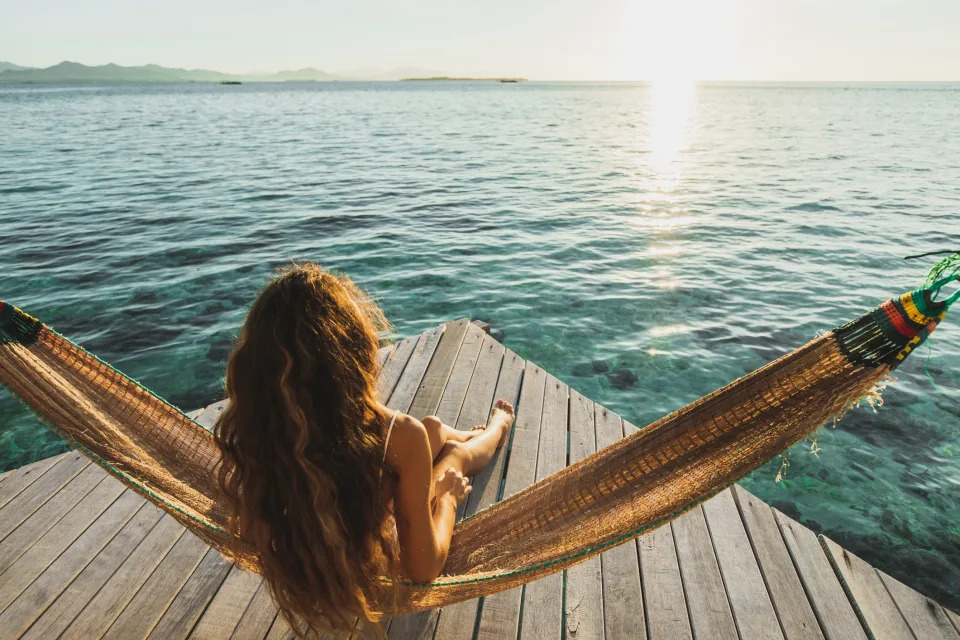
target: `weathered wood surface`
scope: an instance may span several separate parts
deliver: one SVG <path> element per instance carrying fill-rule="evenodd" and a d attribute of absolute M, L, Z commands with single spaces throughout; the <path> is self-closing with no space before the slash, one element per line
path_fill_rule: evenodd
<path fill-rule="evenodd" d="M 548 373 L 545 382 L 536 470 L 536 481 L 541 480 L 564 468 L 567 462 L 568 404 L 568 387 Z M 523 615 L 520 626 L 520 639 L 544 640 L 562 637 L 563 591 L 564 573 L 557 573 L 525 585 L 523 597 Z"/>
<path fill-rule="evenodd" d="M 183 535 L 171 549 L 109 629 L 104 637 L 119 640 L 135 637 L 144 637 L 149 634 L 169 605 L 177 595 L 203 558 L 208 548 L 200 539 L 192 535 Z"/>
<path fill-rule="evenodd" d="M 234 566 L 195 627 L 189 637 L 198 640 L 226 640 L 230 638 L 243 615 L 258 589 L 261 582 L 260 576 Z"/>
<path fill-rule="evenodd" d="M 851 603 L 848 599 L 838 578 L 813 532 L 775 509 L 774 514 L 784 541 L 824 635 L 830 640 L 854 640 L 867 637 L 859 621 Z"/>
<path fill-rule="evenodd" d="M 689 640 L 693 638 L 680 569 L 673 536 L 672 525 L 666 524 L 641 536 L 638 541 L 647 629 L 650 639 L 679 640 Z"/>
<path fill-rule="evenodd" d="M 487 407 L 491 406 L 495 398 L 502 398 L 513 404 L 517 403 L 524 363 L 517 355 L 505 349 L 488 336 L 485 340 L 474 378 L 471 382 L 471 389 L 468 393 L 468 399 L 475 398 L 476 405 L 465 403 L 458 429 L 474 421 L 478 424 L 486 419 L 482 414 L 484 398 L 488 398 Z M 511 446 L 510 441 L 501 449 L 490 464 L 473 481 L 473 489 L 462 506 L 464 516 L 474 515 L 478 511 L 495 503 L 500 497 L 501 482 Z M 455 604 L 445 608 L 441 611 L 435 638 L 472 640 L 478 609 L 483 599 L 478 599 Z"/>
<path fill-rule="evenodd" d="M 639 565 L 639 541 L 618 546 L 601 555 L 604 626 L 605 636 L 610 640 L 630 639 L 643 640 L 647 637 L 641 576 Z M 625 435 L 627 429 L 633 429 L 615 413 L 594 403 L 594 416 L 596 427 L 598 449 L 610 446 Z"/>
<path fill-rule="evenodd" d="M 945 613 L 957 632 L 960 633 L 960 615 L 952 611 L 942 608 Z"/>
<path fill-rule="evenodd" d="M 713 546 L 701 507 L 695 507 L 671 523 L 692 628 L 696 638 L 710 638 L 720 640 L 737 640 L 737 631 Z"/>
<path fill-rule="evenodd" d="M 783 638 L 787 640 L 886 637 L 960 639 L 960 617 L 868 564 L 775 510 L 739 487 L 722 493 L 678 519 L 567 571 L 500 594 L 386 622 L 385 629 L 391 638 L 465 639 L 480 638 L 631 638 L 661 640 Z M 261 578 L 233 566 L 176 522 L 73 451 L 0 475 L 0 638 L 189 638 L 281 639 L 293 637 Z M 461 319 L 404 340 L 380 352 L 382 371 L 377 390 L 388 405 L 420 417 L 433 413 L 459 430 L 485 423 L 495 398 L 504 398 L 517 406 L 517 421 L 508 443 L 477 478 L 459 513 L 468 516 L 635 431 L 635 427 L 507 349 L 475 325 Z M 187 415 L 210 429 L 227 404 L 221 401 Z"/>
<path fill-rule="evenodd" d="M 835 572 L 841 579 L 841 583 L 861 621 L 875 640 L 891 640 L 909 638 L 911 633 L 903 617 L 874 568 L 857 556 L 844 549 L 828 538 L 820 536 L 820 541 Z"/>
<path fill-rule="evenodd" d="M 267 635 L 278 614 L 277 608 L 273 600 L 269 586 L 265 581 L 260 580 L 259 587 L 230 638 L 234 640 L 261 640 Z"/>
<path fill-rule="evenodd" d="M 206 553 L 200 563 L 188 579 L 175 598 L 166 609 L 148 637 L 152 640 L 161 640 L 167 638 L 186 638 L 222 585 L 231 568 L 230 564 L 216 551 L 210 548 Z"/>
<path fill-rule="evenodd" d="M 784 635 L 789 640 L 808 638 L 818 640 L 824 637 L 779 530 L 771 508 L 738 485 L 733 492 L 771 599 Z"/>
<path fill-rule="evenodd" d="M 601 557 L 598 556 L 566 570 L 566 591 L 564 595 L 564 636 L 568 638 L 598 638 L 604 636 L 604 592 L 602 574 Z M 569 444 L 568 463 L 573 464 L 597 451 L 597 432 L 595 424 L 595 409 L 592 401 L 572 389 L 569 394 Z M 634 545 L 623 545 L 629 547 Z"/>
<path fill-rule="evenodd" d="M 540 367 L 528 362 L 524 368 L 521 390 L 518 402 L 502 496 L 509 496 L 533 483 L 536 477 L 537 451 L 540 440 L 540 431 L 546 374 Z M 520 609 L 524 587 L 518 587 L 486 597 L 483 601 L 477 637 L 487 639 L 516 638 L 519 625 Z"/>
<path fill-rule="evenodd" d="M 953 627 L 945 610 L 938 604 L 880 570 L 876 571 L 896 604 L 915 637 L 933 640 L 960 640 L 960 632 Z"/>
<path fill-rule="evenodd" d="M 726 490 L 705 503 L 702 507 L 738 632 L 741 640 L 784 639 L 777 617 L 764 582 L 759 565 L 753 553 L 743 522 L 735 504 L 732 492 Z"/>

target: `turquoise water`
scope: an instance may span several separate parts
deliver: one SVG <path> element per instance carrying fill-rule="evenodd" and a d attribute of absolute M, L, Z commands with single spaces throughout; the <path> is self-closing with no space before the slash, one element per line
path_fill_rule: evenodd
<path fill-rule="evenodd" d="M 186 410 L 218 399 L 226 355 L 249 302 L 272 270 L 298 257 L 346 271 L 379 298 L 402 336 L 463 316 L 489 319 L 508 347 L 642 426 L 922 281 L 932 259 L 904 262 L 903 255 L 960 246 L 960 85 L 750 86 L 653 87 L 624 84 L 324 83 L 244 86 L 190 85 L 0 89 L 0 297 L 26 309 Z M 956 610 L 960 603 L 960 318 L 947 318 L 926 347 L 900 368 L 878 412 L 860 408 L 819 438 L 819 457 L 802 444 L 791 450 L 787 479 L 776 484 L 777 461 L 759 470 L 744 482 L 755 494 Z M 4 392 L 0 392 L 0 470 L 58 453 L 65 447 Z"/>

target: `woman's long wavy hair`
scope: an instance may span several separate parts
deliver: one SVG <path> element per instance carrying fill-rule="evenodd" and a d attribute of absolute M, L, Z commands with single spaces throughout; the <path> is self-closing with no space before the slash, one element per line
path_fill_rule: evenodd
<path fill-rule="evenodd" d="M 399 561 L 395 538 L 384 525 L 387 515 L 380 492 L 387 418 L 378 407 L 377 391 L 379 334 L 389 328 L 382 312 L 347 276 L 333 274 L 314 264 L 299 264 L 283 271 L 265 287 L 250 310 L 240 336 L 227 362 L 226 389 L 230 404 L 217 421 L 214 433 L 223 458 L 218 480 L 225 500 L 233 512 L 233 532 L 255 546 L 264 577 L 272 588 L 277 605 L 297 635 L 332 626 L 343 629 L 354 627 L 355 618 L 376 619 L 367 604 L 371 594 L 382 588 L 380 575 L 396 576 Z"/>

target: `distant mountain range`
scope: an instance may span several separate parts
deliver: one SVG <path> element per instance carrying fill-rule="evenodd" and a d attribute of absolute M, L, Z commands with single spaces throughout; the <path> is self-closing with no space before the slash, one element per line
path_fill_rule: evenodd
<path fill-rule="evenodd" d="M 30 69 L 30 67 L 25 67 L 11 63 L 7 62 L 0 61 L 0 72 L 11 70 L 19 70 Z"/>
<path fill-rule="evenodd" d="M 436 75 L 435 71 L 406 67 L 389 70 L 368 69 L 352 73 L 334 74 L 313 68 L 307 68 L 269 73 L 229 74 L 211 70 L 168 68 L 153 64 L 126 67 L 114 64 L 91 66 L 67 61 L 45 68 L 33 68 L 0 61 L 0 83 L 13 84 L 125 83 L 176 82 L 274 82 L 297 81 L 376 80 L 398 80 L 414 76 L 425 76 Z"/>

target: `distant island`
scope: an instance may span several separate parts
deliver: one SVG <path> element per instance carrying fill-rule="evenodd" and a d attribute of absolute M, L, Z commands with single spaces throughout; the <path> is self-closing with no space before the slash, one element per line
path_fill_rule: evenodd
<path fill-rule="evenodd" d="M 408 67 L 387 70 L 369 69 L 348 73 L 331 73 L 315 68 L 307 68 L 265 73 L 233 74 L 210 70 L 171 68 L 153 64 L 138 66 L 124 66 L 113 64 L 92 66 L 70 61 L 65 61 L 46 68 L 33 68 L 0 61 L 0 84 L 72 84 L 95 83 L 152 83 L 207 82 L 229 85 L 247 82 L 301 82 L 334 81 L 393 81 L 436 72 Z"/>
<path fill-rule="evenodd" d="M 143 82 L 147 83 L 162 82 L 220 82 L 241 79 L 230 74 L 206 70 L 192 70 L 168 68 L 153 64 L 133 67 L 126 67 L 114 64 L 95 66 L 89 66 L 74 62 L 65 61 L 47 68 L 7 68 L 0 72 L 0 83 L 9 84 L 116 83 Z"/>
<path fill-rule="evenodd" d="M 413 82 L 436 81 L 479 81 L 492 82 L 513 83 L 524 82 L 528 79 L 517 77 L 465 77 L 443 76 L 433 76 L 429 77 L 416 77 L 402 78 L 401 81 Z"/>

